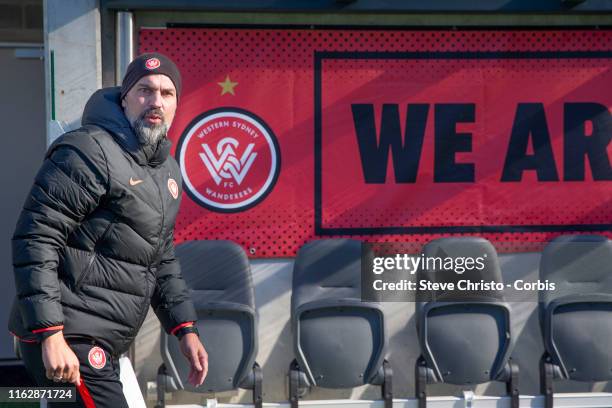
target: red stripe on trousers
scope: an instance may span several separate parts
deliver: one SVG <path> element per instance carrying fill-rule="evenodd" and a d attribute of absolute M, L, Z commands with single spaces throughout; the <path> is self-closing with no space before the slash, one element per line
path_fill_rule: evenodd
<path fill-rule="evenodd" d="M 85 384 L 84 380 L 82 378 L 77 386 L 77 389 L 80 395 L 84 402 L 86 408 L 95 408 L 95 404 L 88 389 Z"/>

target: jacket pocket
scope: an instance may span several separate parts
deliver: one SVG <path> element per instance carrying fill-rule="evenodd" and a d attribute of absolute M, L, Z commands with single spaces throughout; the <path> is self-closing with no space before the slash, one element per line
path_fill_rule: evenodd
<path fill-rule="evenodd" d="M 103 242 L 106 237 L 109 233 L 115 220 L 118 218 L 115 214 L 111 219 L 109 223 L 102 234 L 99 239 L 97 239 L 92 252 L 90 252 L 87 263 L 85 267 L 81 273 L 76 281 L 75 286 L 76 290 L 79 291 L 84 283 L 86 278 L 90 273 L 93 268 L 94 261 L 95 261 L 98 255 L 97 249 L 100 242 Z"/>
<path fill-rule="evenodd" d="M 78 278 L 75 284 L 75 287 L 77 291 L 81 289 L 82 285 L 84 282 L 85 278 L 89 273 L 93 266 L 93 264 L 97 255 L 97 254 L 94 249 L 94 252 L 91 252 L 89 256 L 87 264 L 83 271 L 79 274 Z"/>

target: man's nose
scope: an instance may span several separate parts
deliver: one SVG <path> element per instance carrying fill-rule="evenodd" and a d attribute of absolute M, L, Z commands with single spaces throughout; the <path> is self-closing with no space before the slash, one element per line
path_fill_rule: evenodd
<path fill-rule="evenodd" d="M 152 93 L 149 101 L 150 107 L 157 108 L 161 108 L 162 106 L 163 99 L 161 95 L 161 92 L 157 91 L 153 92 Z"/>

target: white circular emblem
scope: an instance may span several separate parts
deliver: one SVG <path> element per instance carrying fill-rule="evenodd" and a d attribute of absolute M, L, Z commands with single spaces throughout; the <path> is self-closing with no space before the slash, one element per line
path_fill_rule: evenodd
<path fill-rule="evenodd" d="M 153 57 L 153 58 L 148 59 L 145 63 L 145 67 L 150 70 L 158 68 L 160 66 L 160 62 L 159 59 Z"/>
<path fill-rule="evenodd" d="M 88 354 L 88 361 L 91 366 L 96 369 L 102 369 L 106 364 L 106 356 L 104 350 L 97 346 L 93 346 L 90 350 Z"/>
<path fill-rule="evenodd" d="M 274 186 L 280 171 L 280 152 L 277 140 L 272 131 L 263 120 L 251 112 L 239 108 L 227 107 L 216 109 L 200 114 L 187 127 L 180 138 L 177 150 L 177 157 L 181 170 L 186 193 L 197 203 L 208 209 L 219 212 L 234 212 L 243 211 L 256 205 L 268 195 Z"/>
<path fill-rule="evenodd" d="M 173 198 L 176 199 L 178 198 L 178 193 L 179 191 L 177 182 L 174 179 L 170 178 L 169 178 L 167 183 L 168 189 Z"/>

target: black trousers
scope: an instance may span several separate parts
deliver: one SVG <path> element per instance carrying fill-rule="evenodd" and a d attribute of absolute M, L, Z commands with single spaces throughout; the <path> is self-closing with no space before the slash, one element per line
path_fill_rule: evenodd
<path fill-rule="evenodd" d="M 80 363 L 81 385 L 76 388 L 76 402 L 69 403 L 65 402 L 49 402 L 47 407 L 58 408 L 128 408 L 120 380 L 119 363 L 118 359 L 100 347 L 86 341 L 73 341 L 66 339 L 69 345 L 76 355 Z M 41 344 L 37 343 L 29 343 L 20 341 L 19 346 L 26 369 L 38 386 L 45 387 L 74 387 L 74 384 L 57 382 L 47 379 L 42 358 Z"/>

